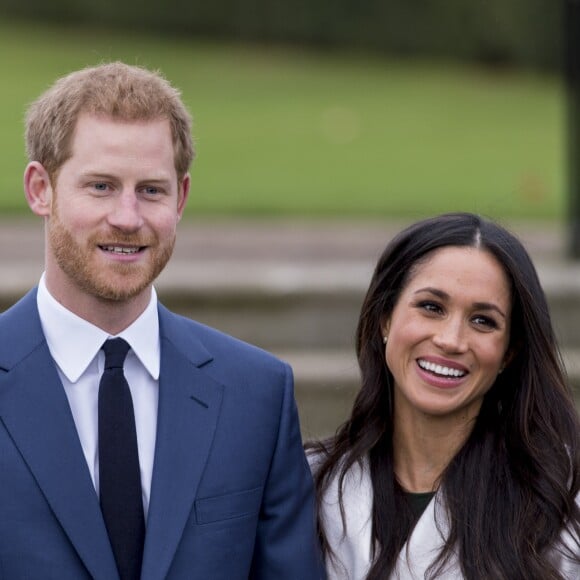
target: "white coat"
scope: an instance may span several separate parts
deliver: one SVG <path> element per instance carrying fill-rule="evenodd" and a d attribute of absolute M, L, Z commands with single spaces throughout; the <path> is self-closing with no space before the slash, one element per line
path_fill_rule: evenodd
<path fill-rule="evenodd" d="M 363 468 L 356 463 L 345 476 L 343 494 L 346 530 L 343 526 L 338 500 L 338 477 L 334 477 L 320 506 L 323 526 L 329 544 L 335 555 L 335 559 L 327 559 L 328 580 L 364 580 L 371 565 L 371 514 L 373 495 L 368 463 L 363 463 Z M 448 523 L 442 500 L 442 495 L 436 494 L 423 513 L 416 525 L 407 543 L 399 555 L 397 566 L 391 578 L 399 580 L 424 580 L 427 569 L 433 562 L 443 545 L 445 536 L 448 530 Z M 560 571 L 567 580 L 580 580 L 580 566 L 558 554 Z M 451 558 L 439 580 L 458 580 L 463 578 L 457 559 Z M 562 542 L 569 546 L 573 545 L 572 538 L 567 530 L 562 533 Z M 315 459 L 310 458 L 312 463 L 316 463 Z"/>

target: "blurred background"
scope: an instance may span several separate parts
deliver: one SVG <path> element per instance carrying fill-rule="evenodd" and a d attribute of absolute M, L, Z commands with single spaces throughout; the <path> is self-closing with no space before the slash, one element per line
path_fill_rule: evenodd
<path fill-rule="evenodd" d="M 560 0 L 492 0 L 469 2 L 446 0 L 169 0 L 162 3 L 150 0 L 116 2 L 109 0 L 0 0 L 0 53 L 2 60 L 1 154 L 4 163 L 0 183 L 2 210 L 21 210 L 22 119 L 26 105 L 59 75 L 83 66 L 116 59 L 161 70 L 182 92 L 194 115 L 198 155 L 193 174 L 194 195 L 188 211 L 192 214 L 257 214 L 417 216 L 452 209 L 469 209 L 500 217 L 561 219 L 566 209 L 564 118 L 561 76 L 563 42 Z"/>
<path fill-rule="evenodd" d="M 571 0 L 379 0 L 166 0 L 162 3 L 151 0 L 0 0 L 0 158 L 1 274 L 5 287 L 2 308 L 37 279 L 42 267 L 42 234 L 39 223 L 29 221 L 21 186 L 24 165 L 23 118 L 27 105 L 59 76 L 85 66 L 117 59 L 159 70 L 179 89 L 193 114 L 197 156 L 192 169 L 192 192 L 174 262 L 159 283 L 163 299 L 180 310 L 284 356 L 294 364 L 305 433 L 315 435 L 330 433 L 349 407 L 358 382 L 352 342 L 360 303 L 377 256 L 395 230 L 418 217 L 451 210 L 474 211 L 501 220 L 521 235 L 533 254 L 552 306 L 570 372 L 576 384 L 576 346 L 580 344 L 580 276 L 568 246 L 575 204 L 573 172 L 568 162 L 574 141 L 570 131 L 570 77 L 566 72 Z"/>

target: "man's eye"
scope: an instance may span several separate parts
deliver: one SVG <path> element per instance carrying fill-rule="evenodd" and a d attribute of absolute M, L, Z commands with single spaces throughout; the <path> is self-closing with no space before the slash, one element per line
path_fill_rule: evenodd
<path fill-rule="evenodd" d="M 160 192 L 158 188 L 153 186 L 149 186 L 144 188 L 144 192 L 147 194 L 154 195 Z"/>
<path fill-rule="evenodd" d="M 100 183 L 96 183 L 93 185 L 94 189 L 98 190 L 99 191 L 106 191 L 107 189 L 107 185 L 106 183 L 98 182 Z"/>

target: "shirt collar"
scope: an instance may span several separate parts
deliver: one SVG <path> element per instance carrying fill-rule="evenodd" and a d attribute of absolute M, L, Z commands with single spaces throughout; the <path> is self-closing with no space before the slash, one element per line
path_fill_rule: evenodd
<path fill-rule="evenodd" d="M 44 273 L 39 283 L 37 295 L 37 304 L 42 326 L 51 355 L 60 369 L 70 382 L 75 383 L 82 375 L 98 353 L 104 341 L 111 336 L 103 330 L 73 313 L 57 301 L 47 290 Z M 144 312 L 127 328 L 117 335 L 125 339 L 130 345 L 135 354 L 154 380 L 158 380 L 160 367 L 160 355 L 159 324 L 156 293 L 153 287 L 150 301 Z"/>

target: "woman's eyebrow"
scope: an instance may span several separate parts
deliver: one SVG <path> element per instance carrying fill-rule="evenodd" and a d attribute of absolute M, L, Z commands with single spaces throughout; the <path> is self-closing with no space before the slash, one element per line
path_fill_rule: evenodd
<path fill-rule="evenodd" d="M 473 308 L 480 310 L 492 310 L 496 312 L 505 319 L 506 317 L 505 313 L 501 309 L 500 307 L 493 303 L 487 302 L 477 302 L 473 303 Z M 417 290 L 413 293 L 416 294 L 422 293 L 424 292 L 432 294 L 438 297 L 443 300 L 450 300 L 450 295 L 446 292 L 440 289 L 432 287 L 425 287 Z"/>

